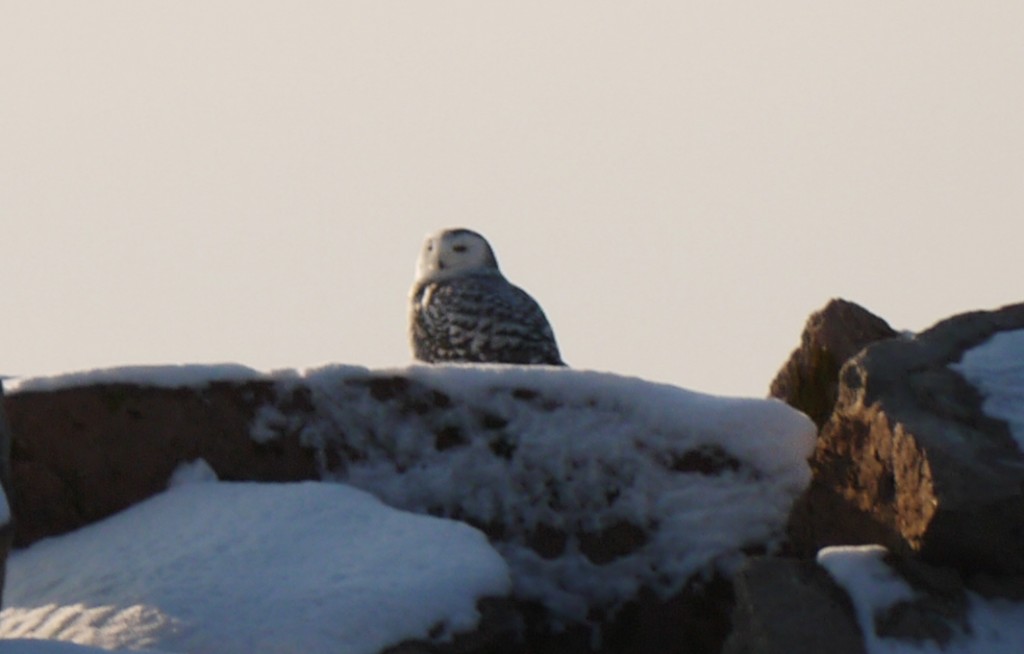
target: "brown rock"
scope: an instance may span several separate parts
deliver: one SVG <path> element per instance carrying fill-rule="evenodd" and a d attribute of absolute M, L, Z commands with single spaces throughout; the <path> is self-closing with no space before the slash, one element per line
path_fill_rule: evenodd
<path fill-rule="evenodd" d="M 263 444 L 250 438 L 250 422 L 261 405 L 295 401 L 291 395 L 279 396 L 272 382 L 212 383 L 203 388 L 161 388 L 119 384 L 69 388 L 46 392 L 20 392 L 6 399 L 14 435 L 11 503 L 18 522 L 16 544 L 22 546 L 44 537 L 59 534 L 110 515 L 163 490 L 177 465 L 203 457 L 222 479 L 279 481 L 317 478 L 314 452 L 299 445 L 297 434 L 285 435 Z"/>
<path fill-rule="evenodd" d="M 912 339 L 893 339 L 872 345 L 846 364 L 841 373 L 841 389 L 834 413 L 822 431 L 811 462 L 814 476 L 810 487 L 793 511 L 790 533 L 798 549 L 810 554 L 825 545 L 879 542 L 897 554 L 918 556 L 923 560 L 969 573 L 1022 574 L 1024 567 L 1024 459 L 1006 424 L 982 413 L 982 396 L 948 365 L 960 360 L 964 352 L 1001 331 L 1024 329 L 1024 303 L 997 311 L 966 314 L 945 321 Z"/>
<path fill-rule="evenodd" d="M 792 354 L 771 385 L 769 394 L 804 412 L 820 427 L 828 420 L 837 397 L 838 374 L 843 364 L 869 344 L 897 336 L 896 332 L 883 320 L 856 304 L 840 299 L 833 299 L 822 309 L 809 317 L 801 337 L 801 344 Z"/>

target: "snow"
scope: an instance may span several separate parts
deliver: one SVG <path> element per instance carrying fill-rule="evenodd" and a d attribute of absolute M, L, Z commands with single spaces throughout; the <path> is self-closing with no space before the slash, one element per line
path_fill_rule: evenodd
<path fill-rule="evenodd" d="M 330 651 L 371 652 L 409 638 L 421 638 L 439 623 L 447 634 L 473 627 L 477 597 L 510 594 L 546 606 L 556 626 L 614 611 L 645 587 L 667 598 L 695 579 L 735 572 L 751 548 L 773 551 L 784 541 L 789 508 L 808 483 L 816 430 L 809 418 L 776 400 L 713 396 L 605 373 L 536 366 L 452 365 L 373 371 L 348 365 L 264 374 L 236 366 L 133 367 L 22 381 L 15 392 L 105 383 L 201 387 L 213 380 L 271 380 L 286 398 L 292 386 L 310 389 L 312 412 L 289 416 L 289 409 L 268 405 L 259 410 L 250 430 L 254 439 L 265 442 L 290 432 L 325 452 L 341 443 L 358 454 L 339 469 L 324 472 L 326 483 L 270 485 L 217 483 L 203 461 L 178 469 L 165 493 L 103 522 L 15 553 L 11 558 L 0 636 L 63 639 L 94 646 L 148 648 L 168 652 Z M 599 562 L 592 558 L 583 537 L 625 524 L 640 528 L 644 538 L 632 548 Z M 404 379 L 418 404 L 374 395 L 371 382 Z M 546 529 L 566 536 L 563 551 L 543 554 L 534 548 L 535 536 Z M 493 543 L 466 524 L 412 513 L 446 516 L 494 529 Z M 458 446 L 438 448 L 438 434 L 446 429 L 460 436 Z"/>
<path fill-rule="evenodd" d="M 1009 426 L 1020 450 L 1024 453 L 1024 330 L 1012 330 L 998 333 L 984 343 L 966 352 L 959 363 L 951 364 L 952 368 L 964 376 L 984 397 L 983 411 L 991 417 L 1005 421 Z"/>
<path fill-rule="evenodd" d="M 256 484 L 193 481 L 207 477 L 203 463 L 177 474 L 175 484 L 164 493 L 101 522 L 61 537 L 43 541 L 10 556 L 4 609 L 0 617 L 0 637 L 55 639 L 109 649 L 138 648 L 190 653 L 349 652 L 371 654 L 408 639 L 423 639 L 440 628 L 441 637 L 473 629 L 479 617 L 474 603 L 481 597 L 506 595 L 509 589 L 508 567 L 480 533 L 461 523 L 395 511 L 364 492 L 335 483 Z M 65 651 L 50 645 L 36 649 L 24 642 L 9 649 L 5 639 L 0 650 L 35 654 Z"/>
<path fill-rule="evenodd" d="M 245 381 L 267 379 L 266 374 L 242 365 L 225 363 L 205 365 L 167 365 L 129 366 L 81 371 L 52 376 L 20 378 L 9 378 L 5 383 L 5 387 L 10 393 L 51 391 L 100 384 L 134 384 L 167 388 L 190 387 L 202 387 L 215 382 Z"/>
<path fill-rule="evenodd" d="M 69 642 L 35 639 L 2 639 L 0 643 L 0 650 L 4 654 L 107 654 L 110 650 L 79 645 Z"/>
<path fill-rule="evenodd" d="M 914 600 L 915 593 L 908 583 L 887 566 L 883 559 L 887 552 L 885 547 L 871 545 L 867 546 L 840 546 L 824 548 L 817 556 L 818 562 L 847 593 L 854 605 L 859 625 L 869 654 L 921 651 L 899 641 L 880 638 L 875 632 L 875 616 L 900 602 Z"/>
<path fill-rule="evenodd" d="M 425 406 L 410 411 L 373 397 L 359 382 L 368 379 L 365 369 L 333 367 L 307 371 L 297 381 L 312 389 L 316 415 L 302 417 L 302 425 L 272 426 L 283 417 L 270 410 L 252 431 L 262 441 L 276 429 L 290 434 L 300 427 L 306 443 L 327 448 L 343 434 L 343 446 L 360 454 L 334 477 L 375 494 L 389 504 L 410 511 L 457 517 L 501 533 L 494 543 L 511 567 L 516 596 L 541 602 L 559 621 L 583 622 L 593 610 L 613 611 L 646 587 L 667 597 L 679 591 L 690 579 L 719 572 L 729 576 L 744 559 L 746 547 L 763 546 L 771 550 L 783 540 L 789 508 L 811 478 L 806 460 L 813 448 L 816 428 L 807 417 L 778 401 L 711 396 L 616 375 L 559 368 L 473 365 L 469 366 L 420 366 L 378 373 L 378 380 L 392 374 L 419 386 L 406 390 Z M 599 564 L 587 556 L 579 534 L 593 534 L 626 523 L 643 531 L 646 541 L 627 554 Z M 680 473 L 674 464 L 693 454 L 731 459 L 720 471 Z M 533 547 L 539 530 L 569 535 L 563 553 L 545 556 Z M 437 434 L 447 428 L 465 438 L 461 445 L 438 452 Z M 434 392 L 449 398 L 441 407 L 430 406 Z"/>
<path fill-rule="evenodd" d="M 1024 649 L 1024 604 L 1017 604 L 1004 600 L 983 598 L 975 593 L 968 592 L 969 605 L 968 630 L 963 630 L 951 625 L 956 632 L 952 640 L 943 647 L 932 641 L 913 641 L 880 637 L 875 631 L 875 616 L 900 602 L 913 600 L 918 593 L 883 561 L 888 550 L 880 546 L 842 546 L 825 548 L 818 553 L 818 561 L 847 593 L 853 602 L 868 654 L 999 654 L 1020 654 Z"/>

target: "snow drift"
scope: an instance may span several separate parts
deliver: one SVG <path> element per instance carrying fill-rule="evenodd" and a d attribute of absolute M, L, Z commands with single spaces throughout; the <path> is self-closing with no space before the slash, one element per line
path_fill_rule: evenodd
<path fill-rule="evenodd" d="M 280 652 L 335 653 L 342 647 L 351 654 L 372 654 L 409 639 L 441 638 L 472 629 L 478 618 L 476 603 L 480 598 L 506 595 L 509 585 L 507 567 L 480 533 L 460 523 L 394 511 L 366 493 L 338 484 L 309 482 L 296 484 L 190 482 L 177 484 L 165 493 L 106 520 L 62 537 L 43 541 L 10 557 L 6 607 L 0 623 L 0 636 L 58 639 L 110 649 L 145 648 L 194 654 L 242 654 Z"/>

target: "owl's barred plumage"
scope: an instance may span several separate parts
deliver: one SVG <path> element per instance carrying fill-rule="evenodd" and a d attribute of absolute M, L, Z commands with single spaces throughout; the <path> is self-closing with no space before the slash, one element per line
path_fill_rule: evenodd
<path fill-rule="evenodd" d="M 485 239 L 477 233 L 466 229 L 452 229 L 427 237 L 417 265 L 417 276 L 411 292 L 411 318 L 410 333 L 413 352 L 416 359 L 427 362 L 464 362 L 563 365 L 552 330 L 541 308 L 529 294 L 508 282 L 499 270 L 493 251 Z"/>

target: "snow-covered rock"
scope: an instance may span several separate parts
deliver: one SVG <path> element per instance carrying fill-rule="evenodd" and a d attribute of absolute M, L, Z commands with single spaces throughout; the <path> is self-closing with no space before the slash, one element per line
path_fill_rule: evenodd
<path fill-rule="evenodd" d="M 1024 604 L 997 598 L 987 598 L 960 585 L 955 573 L 939 570 L 918 566 L 908 579 L 908 571 L 898 569 L 908 563 L 889 559 L 887 551 L 878 545 L 824 548 L 818 555 L 818 561 L 852 599 L 868 654 L 1016 654 L 1024 650 Z M 941 578 L 941 583 L 927 584 L 922 588 L 922 569 Z"/>
<path fill-rule="evenodd" d="M 814 425 L 803 415 L 777 401 L 716 397 L 612 375 L 559 369 L 465 366 L 422 366 L 387 374 L 342 367 L 313 370 L 292 382 L 310 390 L 310 410 L 300 417 L 268 408 L 259 415 L 253 429 L 265 439 L 279 429 L 283 435 L 298 430 L 302 439 L 320 452 L 327 476 L 369 491 L 395 507 L 464 520 L 486 531 L 510 565 L 517 597 L 542 603 L 559 620 L 572 623 L 612 612 L 647 588 L 666 599 L 681 591 L 689 580 L 721 573 L 729 577 L 750 550 L 772 551 L 780 545 L 791 504 L 810 480 L 806 459 L 813 445 Z"/>
<path fill-rule="evenodd" d="M 814 424 L 779 401 L 717 397 L 609 374 L 537 367 L 491 366 L 419 366 L 386 372 L 338 366 L 228 381 L 219 372 L 215 382 L 176 368 L 149 387 L 134 370 L 66 376 L 54 381 L 25 382 L 10 399 L 19 445 L 15 465 L 19 484 L 38 484 L 15 494 L 15 509 L 24 508 L 37 535 L 60 533 L 85 521 L 98 519 L 157 491 L 180 463 L 202 456 L 222 479 L 283 479 L 306 475 L 359 487 L 400 509 L 462 520 L 484 531 L 510 567 L 514 596 L 541 609 L 542 620 L 555 628 L 576 624 L 599 633 L 610 618 L 647 615 L 637 602 L 653 607 L 730 576 L 751 552 L 773 552 L 783 543 L 788 509 L 810 480 L 806 459 L 813 446 Z M 50 533 L 47 512 L 69 506 L 79 513 Z M 728 606 L 719 609 L 727 626 Z M 666 613 L 668 623 L 682 622 Z"/>
<path fill-rule="evenodd" d="M 340 484 L 311 482 L 288 484 L 187 482 L 185 473 L 170 490 L 106 520 L 61 537 L 42 541 L 10 557 L 7 607 L 0 615 L 0 638 L 47 638 L 112 649 L 139 648 L 194 654 L 240 654 L 284 652 L 374 654 L 406 640 L 444 640 L 477 627 L 480 598 L 505 596 L 510 590 L 508 567 L 479 532 L 461 523 L 395 511 L 364 492 Z M 4 639 L 0 651 L 9 651 Z"/>

